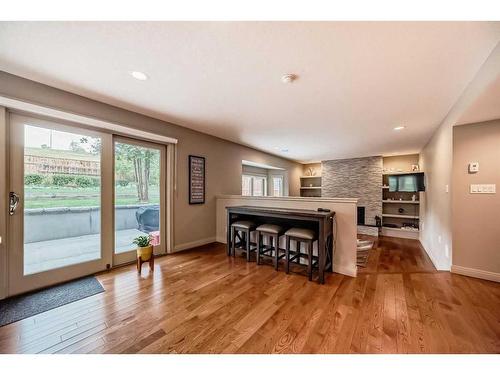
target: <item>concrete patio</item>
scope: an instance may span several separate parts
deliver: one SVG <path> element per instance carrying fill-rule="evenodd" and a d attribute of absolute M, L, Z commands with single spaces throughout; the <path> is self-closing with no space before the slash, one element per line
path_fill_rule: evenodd
<path fill-rule="evenodd" d="M 31 274 L 89 261 L 99 259 L 101 255 L 100 244 L 100 234 L 89 234 L 80 236 L 34 242 L 28 243 L 24 245 L 24 274 Z M 136 229 L 125 229 L 116 232 L 115 253 L 120 253 L 135 249 L 136 245 L 131 242 L 135 237 L 146 234 Z"/>

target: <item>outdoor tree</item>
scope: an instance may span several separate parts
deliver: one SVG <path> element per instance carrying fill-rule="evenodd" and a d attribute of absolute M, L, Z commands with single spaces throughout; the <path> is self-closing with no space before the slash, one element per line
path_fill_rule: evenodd
<path fill-rule="evenodd" d="M 115 143 L 115 174 L 122 179 L 135 183 L 137 191 L 138 202 L 149 202 L 149 183 L 159 183 L 159 151 L 123 143 Z M 83 144 L 87 144 L 90 153 L 95 154 L 99 154 L 101 149 L 101 142 L 99 138 L 95 138 L 89 139 L 85 137 L 79 141 Z"/>

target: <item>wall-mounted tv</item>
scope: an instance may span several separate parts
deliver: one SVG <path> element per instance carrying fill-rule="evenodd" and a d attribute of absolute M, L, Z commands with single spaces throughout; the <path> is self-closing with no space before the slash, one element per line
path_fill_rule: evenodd
<path fill-rule="evenodd" d="M 393 175 L 388 176 L 389 190 L 391 192 L 414 192 L 425 191 L 424 178 L 424 172 L 419 172 L 417 173 L 413 173 Z"/>

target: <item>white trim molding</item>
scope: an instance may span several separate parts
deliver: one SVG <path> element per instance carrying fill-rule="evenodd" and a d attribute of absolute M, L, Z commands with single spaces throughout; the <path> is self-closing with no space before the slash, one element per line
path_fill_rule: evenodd
<path fill-rule="evenodd" d="M 451 272 L 453 273 L 477 278 L 496 282 L 500 282 L 500 273 L 498 273 L 487 271 L 471 268 L 461 266 L 451 265 Z"/>
<path fill-rule="evenodd" d="M 174 138 L 168 137 L 145 131 L 136 129 L 123 125 L 102 120 L 95 118 L 48 107 L 0 95 L 0 106 L 20 111 L 27 113 L 49 117 L 56 119 L 79 123 L 91 126 L 103 130 L 121 135 L 129 136 L 151 141 L 162 143 L 177 144 L 178 140 Z"/>

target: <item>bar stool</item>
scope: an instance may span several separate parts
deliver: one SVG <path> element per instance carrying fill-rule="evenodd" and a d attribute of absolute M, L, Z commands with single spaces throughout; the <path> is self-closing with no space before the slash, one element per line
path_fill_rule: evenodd
<path fill-rule="evenodd" d="M 275 264 L 275 269 L 278 270 L 278 265 L 279 259 L 284 257 L 284 255 L 280 256 L 279 251 L 279 237 L 283 234 L 284 230 L 281 226 L 274 224 L 264 224 L 256 227 L 258 239 L 257 244 L 257 264 L 260 264 L 260 255 L 267 255 L 267 253 L 272 253 L 273 250 L 275 250 L 274 262 Z M 265 237 L 269 238 L 269 246 L 267 249 L 263 244 L 263 238 Z"/>
<path fill-rule="evenodd" d="M 298 228 L 291 228 L 285 232 L 286 247 L 285 251 L 286 263 L 286 273 L 289 274 L 290 265 L 290 261 L 297 259 L 297 262 L 300 263 L 300 259 L 302 255 L 300 251 L 301 243 L 305 243 L 306 247 L 308 262 L 307 271 L 309 280 L 312 280 L 313 253 L 313 243 L 316 239 L 316 232 L 310 229 Z M 290 241 L 292 240 L 296 241 L 296 248 L 295 255 L 290 259 Z"/>
<path fill-rule="evenodd" d="M 231 224 L 231 251 L 234 258 L 235 254 L 235 248 L 236 236 L 239 240 L 239 245 L 241 249 L 244 241 L 246 244 L 244 248 L 246 251 L 246 256 L 248 263 L 250 260 L 251 245 L 250 240 L 250 233 L 255 230 L 256 226 L 255 222 L 249 221 L 238 221 Z"/>

